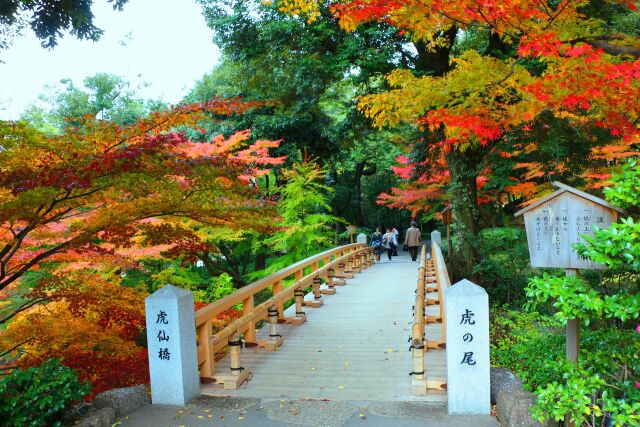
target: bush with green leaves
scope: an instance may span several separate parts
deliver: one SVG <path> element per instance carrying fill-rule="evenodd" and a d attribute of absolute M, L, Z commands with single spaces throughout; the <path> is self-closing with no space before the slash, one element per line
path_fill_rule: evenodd
<path fill-rule="evenodd" d="M 213 302 L 235 291 L 232 278 L 229 274 L 223 273 L 218 276 L 209 276 L 205 270 L 193 267 L 190 268 L 178 266 L 173 266 L 163 270 L 156 274 L 152 275 L 151 292 L 156 291 L 167 284 L 171 284 L 193 292 L 195 301 L 199 301 L 207 303 Z"/>
<path fill-rule="evenodd" d="M 522 379 L 525 387 L 537 394 L 537 401 L 532 415 L 539 420 L 548 419 L 563 420 L 568 413 L 577 425 L 598 425 L 606 415 L 613 420 L 613 425 L 640 426 L 640 389 L 636 379 L 640 377 L 640 334 L 632 330 L 623 330 L 612 328 L 582 331 L 579 365 L 575 365 L 565 359 L 565 339 L 563 323 L 554 316 L 547 316 L 532 312 L 523 312 L 502 309 L 491 311 L 491 353 L 492 365 L 509 368 Z"/>
<path fill-rule="evenodd" d="M 280 257 L 272 261 L 267 269 L 254 276 L 256 278 L 276 271 L 333 246 L 334 228 L 335 223 L 343 223 L 345 221 L 328 213 L 332 210 L 329 203 L 333 190 L 322 182 L 326 175 L 325 171 L 314 162 L 309 160 L 294 164 L 290 170 L 282 172 L 287 183 L 278 190 L 281 199 L 279 205 L 279 212 L 281 219 L 279 231 L 265 241 L 274 251 L 280 253 Z"/>
<path fill-rule="evenodd" d="M 2 426 L 11 427 L 19 427 L 62 426 L 61 418 L 64 410 L 75 401 L 80 400 L 90 392 L 90 383 L 78 381 L 75 371 L 62 365 L 59 360 L 49 359 L 37 367 L 33 367 L 26 370 L 18 369 L 13 370 L 10 374 L 0 378 L 0 418 Z"/>
<path fill-rule="evenodd" d="M 492 303 L 496 305 L 509 304 L 515 304 L 524 302 L 525 294 L 524 290 L 528 277 L 535 273 L 530 264 L 526 236 L 524 230 L 515 227 L 487 228 L 480 232 L 479 251 L 482 257 L 480 261 L 474 268 L 474 273 L 478 274 L 482 285 L 486 290 Z"/>

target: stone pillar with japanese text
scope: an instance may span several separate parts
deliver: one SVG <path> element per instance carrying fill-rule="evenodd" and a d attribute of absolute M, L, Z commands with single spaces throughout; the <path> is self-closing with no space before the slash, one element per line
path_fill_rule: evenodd
<path fill-rule="evenodd" d="M 462 280 L 447 289 L 445 295 L 445 315 L 447 320 L 446 337 L 448 413 L 490 414 L 490 364 L 489 341 L 489 312 L 488 295 L 483 288 L 467 280 Z"/>
<path fill-rule="evenodd" d="M 195 332 L 195 318 L 193 293 L 171 285 L 167 285 L 145 299 L 147 333 L 152 404 L 177 405 L 183 406 L 200 394 L 200 386 L 197 361 L 197 348 Z"/>

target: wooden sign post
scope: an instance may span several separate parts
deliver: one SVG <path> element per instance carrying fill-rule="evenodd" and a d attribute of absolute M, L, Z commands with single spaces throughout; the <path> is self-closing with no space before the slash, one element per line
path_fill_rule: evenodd
<path fill-rule="evenodd" d="M 348 236 L 349 234 L 350 239 L 350 243 L 352 244 L 354 243 L 354 239 L 353 236 L 355 235 L 356 231 L 356 226 L 354 225 L 348 225 L 346 229 Z"/>
<path fill-rule="evenodd" d="M 524 215 L 525 225 L 531 262 L 532 267 L 564 268 L 567 276 L 579 275 L 579 269 L 605 269 L 604 265 L 596 263 L 587 258 L 578 255 L 572 245 L 582 241 L 581 235 L 594 235 L 593 224 L 603 229 L 615 222 L 622 210 L 612 206 L 604 200 L 556 181 L 554 185 L 558 190 L 516 213 L 515 216 Z M 579 349 L 579 325 L 577 319 L 569 319 L 567 323 L 566 350 L 567 359 L 577 362 Z"/>

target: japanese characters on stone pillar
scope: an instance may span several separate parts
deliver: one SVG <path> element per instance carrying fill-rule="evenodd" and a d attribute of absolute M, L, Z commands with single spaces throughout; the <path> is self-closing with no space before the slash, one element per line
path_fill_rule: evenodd
<path fill-rule="evenodd" d="M 367 242 L 367 236 L 368 235 L 361 233 L 357 235 L 356 240 L 357 243 L 362 243 L 366 244 Z"/>
<path fill-rule="evenodd" d="M 490 366 L 489 343 L 489 314 L 488 295 L 483 288 L 467 280 L 463 280 L 446 289 L 445 295 L 445 314 L 447 321 L 446 335 L 447 351 L 447 380 L 448 412 L 451 413 L 490 414 Z"/>
<path fill-rule="evenodd" d="M 173 286 L 167 285 L 145 299 L 147 333 L 152 400 L 153 404 L 179 405 L 184 406 L 192 399 L 198 396 L 200 392 L 200 387 L 197 362 L 197 347 L 195 333 L 195 318 L 193 293 Z"/>
<path fill-rule="evenodd" d="M 441 248 L 441 233 L 437 230 L 435 230 L 431 232 L 431 240 L 433 243 L 437 243 Z"/>

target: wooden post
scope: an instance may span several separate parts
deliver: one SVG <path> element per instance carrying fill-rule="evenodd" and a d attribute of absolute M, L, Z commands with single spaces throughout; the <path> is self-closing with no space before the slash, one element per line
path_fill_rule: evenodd
<path fill-rule="evenodd" d="M 242 344 L 239 334 L 237 332 L 230 336 L 229 340 L 230 354 L 230 364 L 231 374 L 238 377 L 243 369 L 240 365 L 240 351 Z"/>
<path fill-rule="evenodd" d="M 244 335 L 245 342 L 251 345 L 255 344 L 256 341 L 255 322 L 252 321 L 247 324 L 247 329 Z M 254 309 L 254 299 L 253 295 L 243 300 L 243 316 L 251 313 Z"/>
<path fill-rule="evenodd" d="M 231 375 L 215 375 L 214 378 L 216 386 L 218 387 L 222 386 L 226 390 L 233 390 L 238 389 L 241 384 L 248 379 L 250 372 L 241 367 L 240 353 L 242 345 L 239 333 L 236 331 L 230 336 L 228 341 L 230 358 L 230 365 Z"/>
<path fill-rule="evenodd" d="M 273 284 L 272 291 L 272 296 L 275 296 L 279 294 L 283 291 L 282 281 L 280 280 Z M 279 319 L 283 319 L 284 317 L 284 302 L 279 300 L 276 304 Z"/>
<path fill-rule="evenodd" d="M 302 305 L 308 307 L 317 308 L 323 305 L 322 296 L 320 289 L 320 286 L 322 282 L 321 278 L 319 276 L 315 276 L 312 280 L 312 290 L 314 301 L 304 301 Z"/>
<path fill-rule="evenodd" d="M 346 285 L 346 281 L 344 279 L 336 278 L 336 270 L 333 268 L 329 268 L 327 271 L 327 283 L 328 281 L 330 287 L 337 286 L 342 286 Z"/>
<path fill-rule="evenodd" d="M 207 321 L 198 328 L 198 345 L 203 347 L 204 361 L 200 367 L 200 378 L 206 381 L 211 379 L 215 373 L 215 361 L 213 347 L 210 341 L 212 333 L 212 321 Z"/>
<path fill-rule="evenodd" d="M 304 291 L 298 287 L 294 292 L 296 311 L 296 316 L 297 318 L 302 320 L 303 323 L 306 318 L 306 313 L 302 310 L 304 298 Z"/>
<path fill-rule="evenodd" d="M 272 306 L 267 309 L 268 316 L 269 328 L 269 340 L 262 340 L 258 341 L 259 347 L 264 349 L 268 351 L 276 351 L 282 345 L 283 341 L 282 336 L 277 332 L 278 318 L 278 311 L 275 305 Z"/>
<path fill-rule="evenodd" d="M 573 361 L 576 365 L 578 361 L 579 349 L 579 319 L 568 319 L 566 329 L 566 360 Z M 566 269 L 565 273 L 567 277 L 568 276 L 579 276 L 579 269 Z"/>
<path fill-rule="evenodd" d="M 452 255 L 452 244 L 450 228 L 450 224 L 447 224 L 446 227 L 447 237 L 448 259 L 451 259 Z"/>

